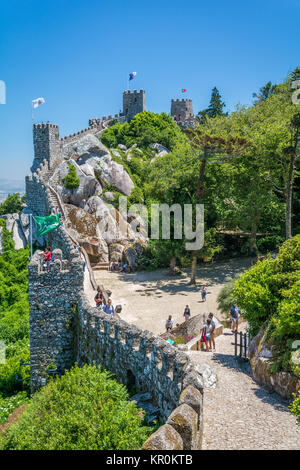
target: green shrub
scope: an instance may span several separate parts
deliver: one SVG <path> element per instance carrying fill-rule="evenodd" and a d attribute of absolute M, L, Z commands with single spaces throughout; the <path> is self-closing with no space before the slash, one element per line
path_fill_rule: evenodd
<path fill-rule="evenodd" d="M 233 294 L 234 286 L 237 280 L 240 276 L 239 273 L 232 278 L 228 278 L 226 283 L 219 293 L 217 298 L 218 306 L 221 312 L 225 314 L 228 314 L 232 305 L 237 302 Z"/>
<path fill-rule="evenodd" d="M 293 402 L 291 408 L 292 414 L 293 412 L 296 416 L 297 418 L 297 422 L 300 426 L 300 393 L 299 391 L 298 395 Z"/>
<path fill-rule="evenodd" d="M 152 429 L 143 425 L 143 415 L 134 402 L 129 402 L 127 389 L 115 381 L 110 373 L 90 365 L 86 365 L 79 369 L 77 365 L 60 378 L 53 379 L 40 391 L 35 394 L 17 423 L 9 428 L 0 440 L 0 449 L 33 450 L 73 450 L 77 449 L 86 450 L 124 450 L 139 449 L 151 433 Z"/>
<path fill-rule="evenodd" d="M 68 173 L 63 179 L 62 177 L 62 181 L 64 184 L 65 188 L 70 189 L 70 190 L 78 188 L 80 183 L 80 179 L 77 175 L 76 169 L 72 164 L 68 164 L 69 168 Z"/>
<path fill-rule="evenodd" d="M 267 259 L 258 262 L 250 269 L 244 273 L 236 283 L 232 294 L 240 307 L 245 310 L 244 318 L 250 323 L 250 333 L 255 336 L 261 328 L 266 328 L 266 339 L 271 341 L 273 354 L 271 371 L 276 372 L 280 370 L 287 370 L 300 377 L 299 366 L 293 365 L 292 356 L 293 351 L 292 346 L 294 341 L 299 339 L 300 335 L 300 234 L 283 243 L 275 260 L 269 255 Z"/>
<path fill-rule="evenodd" d="M 26 403 L 28 403 L 29 399 L 27 393 L 28 392 L 22 391 L 12 396 L 6 397 L 1 397 L 0 395 L 0 424 L 3 424 L 8 418 L 11 413 L 17 408 L 22 405 Z"/>
<path fill-rule="evenodd" d="M 29 375 L 29 366 L 20 366 L 20 359 L 27 363 L 29 360 L 29 317 L 28 294 L 28 276 L 27 272 L 28 264 L 29 247 L 15 251 L 11 233 L 6 230 L 4 220 L 0 220 L 0 224 L 3 230 L 3 255 L 0 255 L 0 341 L 4 341 L 6 348 L 6 360 L 5 364 L 0 364 L 0 395 L 15 402 L 11 395 L 22 390 L 29 391 L 28 381 L 17 381 L 16 378 L 27 378 Z"/>

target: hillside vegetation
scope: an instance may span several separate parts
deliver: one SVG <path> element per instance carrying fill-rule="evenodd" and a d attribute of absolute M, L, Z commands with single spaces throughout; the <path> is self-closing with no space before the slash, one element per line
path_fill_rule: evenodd
<path fill-rule="evenodd" d="M 0 449 L 7 450 L 127 450 L 140 449 L 143 443 L 149 436 L 153 430 L 143 425 L 143 412 L 137 409 L 135 402 L 129 402 L 129 396 L 126 388 L 115 381 L 110 373 L 86 364 L 83 368 L 74 367 L 60 378 L 53 379 L 40 391 L 35 394 L 17 423 L 11 426 L 0 439 Z"/>
<path fill-rule="evenodd" d="M 8 232 L 5 227 L 5 221 L 0 219 L 0 225 L 3 231 L 3 253 L 0 257 L 0 340 L 5 344 L 6 350 L 6 360 L 5 364 L 0 364 L 0 423 L 4 422 L 12 410 L 27 400 L 27 394 L 29 390 L 28 381 L 16 381 L 16 377 L 23 379 L 29 377 L 29 366 L 20 366 L 21 359 L 25 363 L 29 363 L 29 318 L 28 295 L 28 275 L 27 271 L 29 251 L 29 247 L 15 251 L 11 233 Z"/>
<path fill-rule="evenodd" d="M 143 202 L 149 209 L 152 203 L 183 204 L 202 203 L 205 208 L 205 239 L 203 248 L 195 253 L 185 250 L 186 239 L 174 239 L 171 232 L 171 240 L 151 240 L 140 267 L 150 269 L 167 265 L 175 257 L 179 265 L 185 266 L 195 264 L 195 258 L 206 261 L 218 257 L 263 253 L 277 249 L 286 238 L 299 232 L 300 225 L 299 170 L 299 140 L 300 124 L 298 107 L 293 104 L 291 98 L 292 93 L 291 82 L 299 73 L 298 69 L 281 84 L 271 87 L 268 94 L 256 94 L 257 98 L 253 106 L 241 107 L 229 115 L 222 112 L 222 107 L 202 114 L 197 129 L 184 131 L 166 114 L 159 115 L 149 112 L 139 113 L 130 123 L 116 124 L 103 132 L 101 141 L 111 149 L 117 149 L 118 153 L 112 151 L 112 158 L 123 165 L 136 185 L 128 202 Z M 171 153 L 155 157 L 150 145 L 155 142 L 166 146 Z M 136 143 L 139 148 L 132 148 L 129 159 L 127 150 L 116 148 L 120 144 L 130 147 Z M 152 218 L 149 214 L 149 227 Z"/>

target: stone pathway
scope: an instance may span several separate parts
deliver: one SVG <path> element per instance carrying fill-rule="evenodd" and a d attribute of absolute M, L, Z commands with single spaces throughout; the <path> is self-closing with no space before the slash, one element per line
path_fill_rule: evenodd
<path fill-rule="evenodd" d="M 204 400 L 204 429 L 203 450 L 244 450 L 265 449 L 274 450 L 285 449 L 289 450 L 300 449 L 300 427 L 296 423 L 296 417 L 289 412 L 289 403 L 275 393 L 270 394 L 267 390 L 259 386 L 252 378 L 250 374 L 250 366 L 248 362 L 242 362 L 233 356 L 233 348 L 231 344 L 233 337 L 230 330 L 225 329 L 224 334 L 216 339 L 217 353 L 209 353 L 193 351 L 188 352 L 195 363 L 206 363 L 213 368 L 218 377 L 218 382 L 215 389 L 205 389 Z"/>

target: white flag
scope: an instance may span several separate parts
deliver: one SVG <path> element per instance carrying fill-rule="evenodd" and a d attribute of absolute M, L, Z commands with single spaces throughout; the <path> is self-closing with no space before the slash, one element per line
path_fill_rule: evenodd
<path fill-rule="evenodd" d="M 38 107 L 42 104 L 45 103 L 45 99 L 42 97 L 32 100 L 32 104 L 33 108 L 37 108 Z"/>

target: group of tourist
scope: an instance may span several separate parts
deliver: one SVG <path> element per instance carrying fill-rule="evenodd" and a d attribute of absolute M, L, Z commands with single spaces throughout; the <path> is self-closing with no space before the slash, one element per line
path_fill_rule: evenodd
<path fill-rule="evenodd" d="M 216 323 L 213 319 L 214 316 L 213 313 L 209 313 L 208 318 L 206 322 L 202 327 L 200 331 L 201 331 L 201 337 L 200 342 L 205 344 L 207 353 L 210 349 L 213 353 L 215 350 L 215 333 L 214 335 Z M 166 321 L 166 332 L 170 332 L 173 328 L 174 322 L 173 324 L 172 315 L 169 315 Z M 183 314 L 186 322 L 191 318 L 191 313 L 189 305 L 186 305 Z M 178 324 L 175 326 L 179 326 Z"/>
<path fill-rule="evenodd" d="M 118 262 L 111 261 L 109 264 L 108 270 L 110 271 L 121 272 L 129 272 L 130 270 L 130 265 L 129 267 L 128 263 L 124 263 L 123 266 L 120 258 Z"/>
<path fill-rule="evenodd" d="M 113 308 L 112 302 L 110 298 L 109 297 L 106 304 L 105 298 L 103 294 L 103 292 L 99 286 L 98 285 L 97 292 L 94 299 L 96 304 L 97 309 L 98 308 L 105 313 L 110 315 L 113 317 L 115 313 L 114 306 Z"/>
<path fill-rule="evenodd" d="M 201 337 L 200 341 L 205 347 L 206 352 L 210 351 L 215 352 L 216 348 L 215 343 L 215 331 L 216 325 L 213 313 L 209 313 L 208 317 L 205 323 L 201 329 Z M 229 313 L 231 320 L 232 335 L 233 334 L 238 331 L 239 318 L 241 313 L 239 308 L 237 304 L 233 304 L 231 308 Z M 167 319 L 165 324 L 166 332 L 170 332 L 173 328 L 174 324 L 172 317 L 170 314 Z M 185 321 L 189 320 L 191 316 L 191 311 L 189 305 L 186 305 L 183 314 Z M 179 327 L 179 324 L 175 325 Z M 202 289 L 201 294 L 202 296 Z"/>

